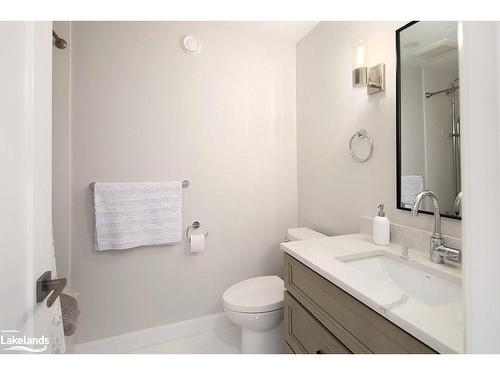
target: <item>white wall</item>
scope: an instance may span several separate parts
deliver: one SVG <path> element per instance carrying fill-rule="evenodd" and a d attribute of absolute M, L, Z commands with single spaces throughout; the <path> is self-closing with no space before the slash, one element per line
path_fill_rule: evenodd
<path fill-rule="evenodd" d="M 497 289 L 500 284 L 500 235 L 498 237 L 500 204 L 500 121 L 500 22 L 464 22 L 460 56 L 460 73 L 462 124 L 462 178 L 464 198 L 463 205 L 464 245 L 467 250 L 464 254 L 465 336 L 466 353 L 500 353 L 500 300 Z"/>
<path fill-rule="evenodd" d="M 396 209 L 396 115 L 395 111 L 396 91 L 395 71 L 396 67 L 395 32 L 404 23 L 386 22 L 322 22 L 297 44 L 297 108 L 299 223 L 330 234 L 358 232 L 360 216 L 364 215 L 375 216 L 379 202 L 385 204 L 387 216 L 395 222 L 424 229 L 432 228 L 432 216 L 422 215 L 414 219 L 409 212 Z M 386 63 L 386 92 L 367 97 L 366 90 L 353 88 L 351 78 L 351 36 L 369 34 L 371 66 L 381 62 Z M 356 162 L 349 153 L 349 140 L 356 131 L 363 128 L 367 129 L 374 142 L 374 151 L 372 159 L 362 164 Z M 443 232 L 460 238 L 460 221 L 443 218 Z"/>
<path fill-rule="evenodd" d="M 69 239 L 70 229 L 70 189 L 70 143 L 71 129 L 70 122 L 71 118 L 70 105 L 71 91 L 70 82 L 71 44 L 71 23 L 67 21 L 53 22 L 53 30 L 68 43 L 66 49 L 59 49 L 54 46 L 52 48 L 52 170 L 53 219 L 54 243 L 59 276 L 68 278 L 67 288 L 70 288 L 70 243 Z"/>
<path fill-rule="evenodd" d="M 77 343 L 223 311 L 221 297 L 224 290 L 235 282 L 255 275 L 281 274 L 282 258 L 279 243 L 285 236 L 286 228 L 295 226 L 297 206 L 295 95 L 295 44 L 272 41 L 217 28 L 208 23 L 146 22 L 73 22 L 71 39 L 72 47 L 71 212 L 71 278 L 73 291 L 80 292 L 81 315 Z M 190 256 L 184 243 L 174 246 L 148 247 L 119 252 L 94 253 L 91 201 L 88 185 L 94 181 L 156 181 L 188 178 L 192 184 L 184 193 L 184 226 L 199 219 L 203 231 L 210 231 L 206 253 Z M 187 34 L 197 35 L 203 44 L 200 55 L 187 55 L 180 47 L 181 38 Z"/>

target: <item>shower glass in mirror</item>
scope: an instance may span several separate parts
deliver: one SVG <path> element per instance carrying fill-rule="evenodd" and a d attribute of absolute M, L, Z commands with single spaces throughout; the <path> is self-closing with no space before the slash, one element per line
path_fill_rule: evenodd
<path fill-rule="evenodd" d="M 441 215 L 453 218 L 460 218 L 459 205 L 454 204 L 461 190 L 460 155 L 460 135 L 459 82 L 458 61 L 457 22 L 423 21 L 410 23 L 396 31 L 397 61 L 397 208 L 406 210 L 411 209 L 416 195 L 423 190 L 432 190 L 439 198 Z M 422 203 L 423 212 L 432 213 L 432 204 L 430 200 Z"/>

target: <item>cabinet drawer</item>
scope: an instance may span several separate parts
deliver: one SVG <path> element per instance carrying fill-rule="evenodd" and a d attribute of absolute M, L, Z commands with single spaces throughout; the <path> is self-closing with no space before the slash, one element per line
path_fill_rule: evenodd
<path fill-rule="evenodd" d="M 350 354 L 351 352 L 329 331 L 287 292 L 285 292 L 284 300 L 285 330 L 285 337 L 292 351 L 313 354 Z M 294 351 L 292 346 L 298 349 Z"/>
<path fill-rule="evenodd" d="M 355 353 L 436 353 L 432 349 L 356 299 L 323 277 L 289 255 L 285 253 L 285 287 L 304 307 L 337 337 L 350 350 Z"/>

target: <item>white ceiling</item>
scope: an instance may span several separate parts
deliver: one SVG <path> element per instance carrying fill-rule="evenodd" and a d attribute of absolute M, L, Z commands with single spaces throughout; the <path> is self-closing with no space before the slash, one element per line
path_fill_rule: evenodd
<path fill-rule="evenodd" d="M 216 23 L 221 27 L 230 30 L 260 37 L 264 37 L 295 43 L 299 42 L 303 37 L 319 23 L 319 21 L 217 21 Z"/>
<path fill-rule="evenodd" d="M 458 65 L 458 53 L 454 52 L 433 60 L 427 60 L 414 55 L 415 52 L 432 44 L 444 39 L 457 42 L 458 36 L 457 28 L 459 23 L 455 21 L 421 21 L 407 28 L 400 33 L 401 51 L 402 60 L 406 65 L 425 67 L 423 66 L 451 65 Z"/>

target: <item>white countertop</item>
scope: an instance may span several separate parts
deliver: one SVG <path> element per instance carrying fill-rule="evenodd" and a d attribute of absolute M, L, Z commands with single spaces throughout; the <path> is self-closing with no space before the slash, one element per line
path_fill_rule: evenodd
<path fill-rule="evenodd" d="M 439 306 L 429 306 L 413 298 L 404 295 L 402 291 L 394 284 L 387 282 L 377 282 L 335 258 L 336 257 L 382 250 L 399 256 L 403 253 L 401 245 L 391 243 L 387 246 L 375 245 L 369 235 L 359 233 L 318 239 L 282 243 L 281 248 L 287 253 L 312 269 L 407 332 L 408 332 L 440 353 L 463 353 L 464 330 L 463 325 L 463 304 L 462 300 Z M 447 264 L 434 264 L 429 261 L 429 254 L 409 248 L 407 261 L 421 264 L 434 269 L 456 281 L 461 281 L 461 267 Z"/>

